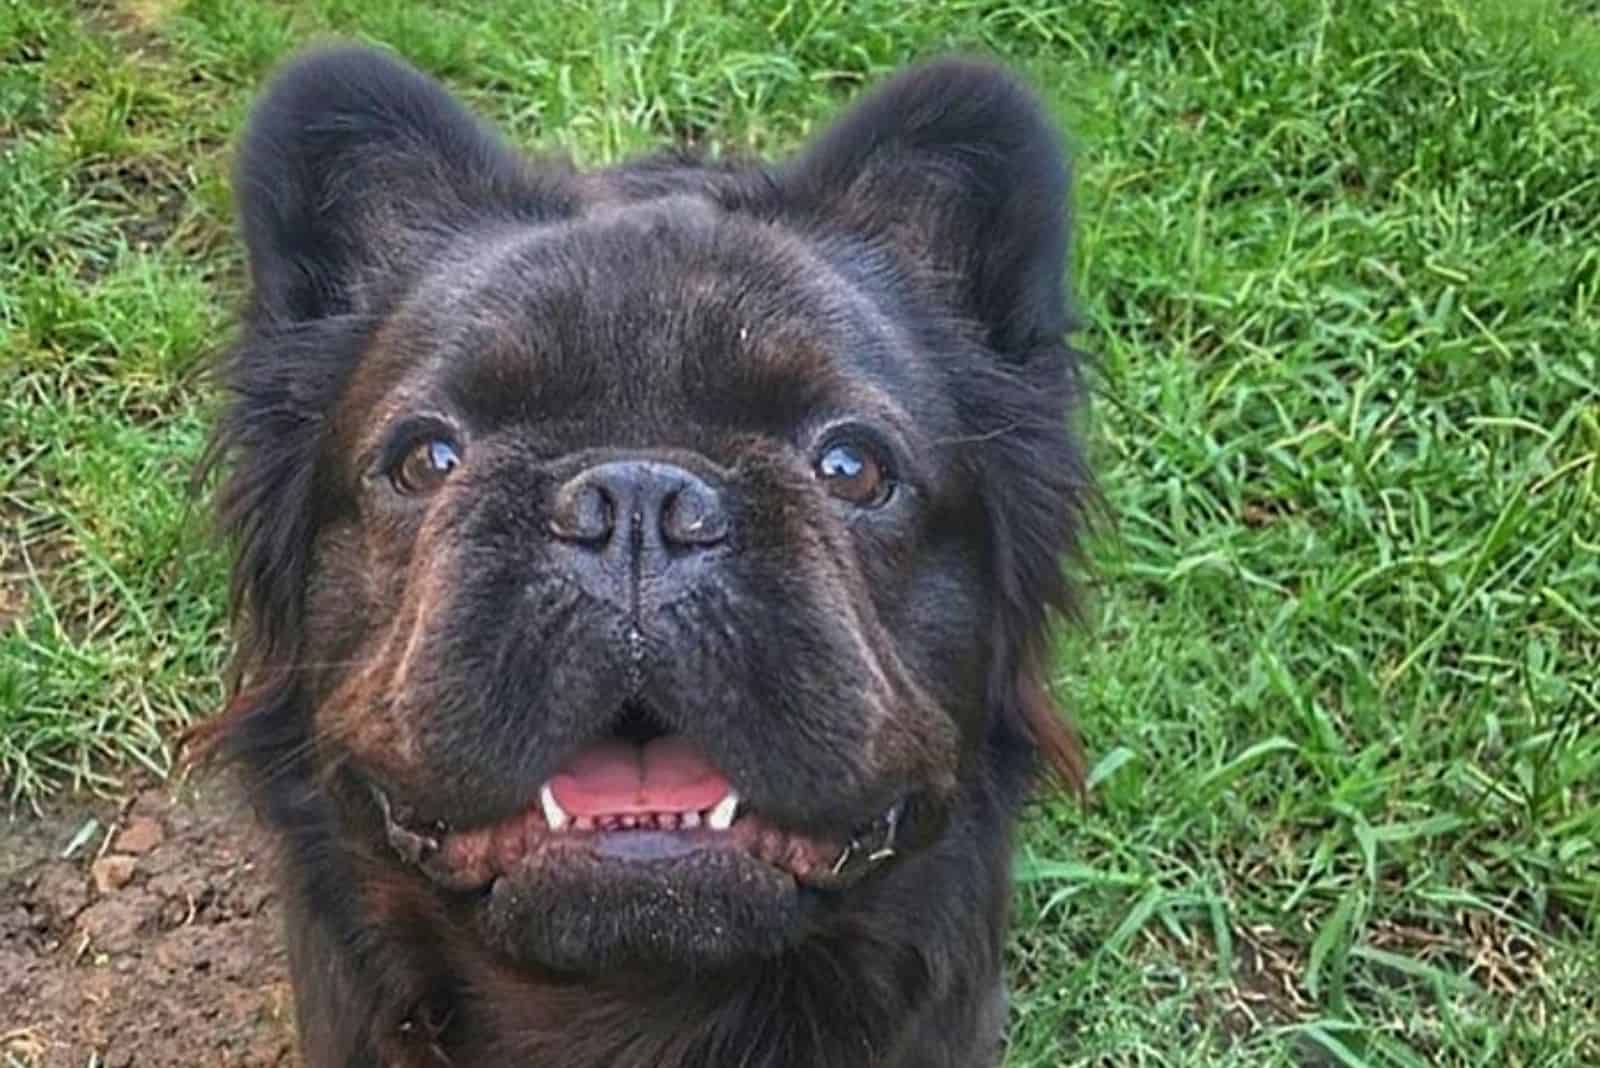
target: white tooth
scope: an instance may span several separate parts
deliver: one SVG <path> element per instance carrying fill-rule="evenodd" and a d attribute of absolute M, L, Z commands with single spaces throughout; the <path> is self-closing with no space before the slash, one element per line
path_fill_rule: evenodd
<path fill-rule="evenodd" d="M 695 811 L 688 811 L 680 814 L 680 827 L 687 829 L 691 829 L 698 828 L 701 823 L 701 816 L 699 812 Z"/>
<path fill-rule="evenodd" d="M 546 784 L 540 790 L 540 802 L 546 822 L 552 831 L 561 831 L 568 825 L 570 817 L 560 806 L 556 799 L 550 786 Z"/>
<path fill-rule="evenodd" d="M 739 799 L 736 793 L 730 791 L 710 812 L 707 818 L 707 825 L 711 830 L 724 831 L 730 828 L 735 816 L 739 803 Z"/>

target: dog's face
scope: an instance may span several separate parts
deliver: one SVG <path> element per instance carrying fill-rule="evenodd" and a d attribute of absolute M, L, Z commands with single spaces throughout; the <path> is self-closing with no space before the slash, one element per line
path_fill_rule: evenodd
<path fill-rule="evenodd" d="M 314 643 L 355 668 L 333 672 L 314 712 L 318 734 L 341 741 L 350 766 L 408 815 L 398 829 L 430 836 L 416 859 L 447 888 L 481 896 L 484 929 L 513 951 L 550 964 L 586 969 L 640 955 L 715 959 L 782 943 L 802 919 L 805 888 L 839 889 L 865 869 L 866 856 L 845 856 L 852 837 L 874 851 L 940 815 L 955 790 L 963 732 L 975 734 L 981 709 L 982 647 L 947 621 L 983 617 L 982 534 L 960 510 L 973 488 L 946 444 L 961 436 L 950 403 L 897 325 L 867 304 L 826 260 L 767 224 L 721 213 L 688 196 L 606 207 L 547 227 L 491 226 L 448 247 L 387 318 L 334 416 L 334 484 L 350 509 L 322 530 L 306 622 Z"/>
<path fill-rule="evenodd" d="M 926 69 L 886 88 L 788 165 L 737 169 L 662 160 L 589 174 L 521 162 L 419 75 L 370 53 L 333 52 L 300 61 L 269 92 L 242 147 L 238 187 L 255 293 L 251 326 L 228 368 L 236 399 L 222 430 L 235 459 L 224 502 L 240 544 L 238 576 L 251 614 L 246 671 L 297 694 L 279 732 L 334 800 L 343 840 L 435 897 L 446 923 L 511 967 L 583 972 L 714 968 L 782 952 L 849 912 L 853 895 L 970 821 L 961 810 L 1055 736 L 1029 673 L 1082 477 L 1062 419 L 1073 373 L 1061 341 L 1064 177 L 1055 143 L 1024 96 L 991 69 L 957 63 Z"/>

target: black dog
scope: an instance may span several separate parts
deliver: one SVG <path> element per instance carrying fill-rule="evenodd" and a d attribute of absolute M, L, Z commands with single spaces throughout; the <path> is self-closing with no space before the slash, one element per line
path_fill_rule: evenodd
<path fill-rule="evenodd" d="M 1064 296 L 1069 180 L 1059 143 L 1037 104 L 1005 73 L 978 62 L 943 60 L 899 75 L 786 163 L 722 165 L 669 155 L 587 173 L 518 156 L 425 77 L 379 52 L 342 48 L 301 57 L 276 77 L 244 134 L 235 181 L 253 288 L 243 334 L 222 368 L 229 396 L 216 439 L 241 625 L 238 693 L 210 740 L 238 763 L 279 842 L 302 1045 L 310 1067 L 533 1064 L 551 1068 L 975 1068 L 999 1058 L 1011 828 L 1038 770 L 1076 772 L 1075 747 L 1040 684 L 1047 615 L 1069 601 L 1059 562 L 1072 549 L 1089 481 L 1067 420 L 1080 385 Z"/>

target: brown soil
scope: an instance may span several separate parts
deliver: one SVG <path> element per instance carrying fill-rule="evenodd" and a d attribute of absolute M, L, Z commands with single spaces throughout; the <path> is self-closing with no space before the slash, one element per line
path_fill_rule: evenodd
<path fill-rule="evenodd" d="M 293 1066 L 291 1008 L 266 847 L 240 805 L 220 785 L 208 784 L 198 789 L 146 788 L 124 801 L 77 801 L 0 822 L 0 1063 L 35 1068 L 150 1066 Z"/>

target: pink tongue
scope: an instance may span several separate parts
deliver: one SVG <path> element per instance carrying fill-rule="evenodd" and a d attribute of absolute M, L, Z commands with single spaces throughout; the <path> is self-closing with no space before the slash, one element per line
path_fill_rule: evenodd
<path fill-rule="evenodd" d="M 730 791 L 730 782 L 686 739 L 669 735 L 642 745 L 620 740 L 600 742 L 586 748 L 550 780 L 551 789 L 562 808 L 574 818 L 647 812 L 687 812 L 711 809 Z"/>

